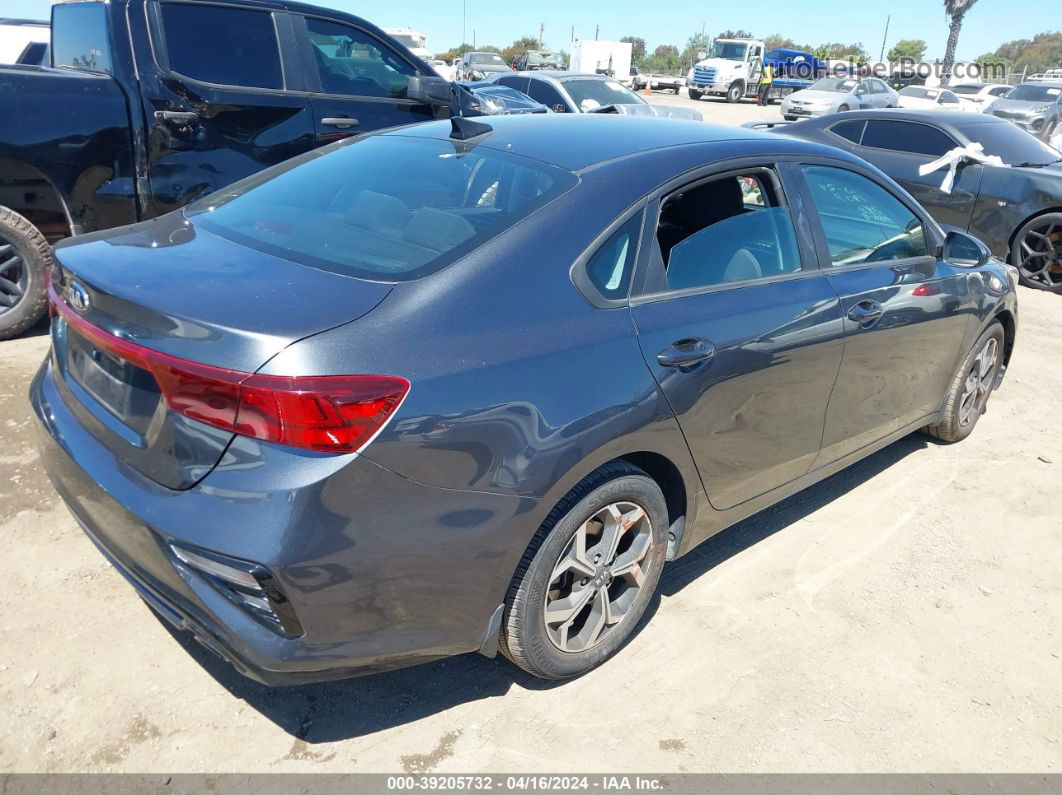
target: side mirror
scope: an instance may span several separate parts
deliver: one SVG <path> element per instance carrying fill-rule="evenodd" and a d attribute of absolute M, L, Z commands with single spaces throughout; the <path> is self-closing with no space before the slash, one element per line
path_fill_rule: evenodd
<path fill-rule="evenodd" d="M 980 267 L 987 263 L 991 256 L 991 251 L 982 241 L 961 231 L 953 229 L 947 232 L 943 252 L 943 259 L 949 264 L 962 267 Z"/>
<path fill-rule="evenodd" d="M 413 75 L 409 79 L 407 93 L 409 99 L 431 105 L 449 105 L 453 97 L 453 90 L 450 82 L 444 78 L 436 76 Z"/>

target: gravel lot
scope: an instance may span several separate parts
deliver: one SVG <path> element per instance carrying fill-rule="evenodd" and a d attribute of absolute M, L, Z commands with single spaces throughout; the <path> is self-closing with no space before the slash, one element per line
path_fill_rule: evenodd
<path fill-rule="evenodd" d="M 1007 379 L 971 440 L 948 447 L 916 435 L 719 536 L 666 571 L 651 621 L 615 659 L 580 680 L 552 685 L 531 679 L 506 662 L 473 655 L 398 672 L 326 685 L 271 690 L 243 679 L 194 645 L 172 635 L 100 556 L 53 493 L 37 461 L 26 388 L 47 347 L 45 332 L 0 344 L 0 607 L 0 771 L 400 771 L 416 772 L 615 771 L 1059 771 L 1062 763 L 1062 520 L 1057 494 L 1062 480 L 1062 332 L 1062 297 L 1022 290 L 1018 345 Z M 726 123 L 777 117 L 778 109 L 696 102 L 706 119 Z M 688 104 L 689 100 L 659 95 L 653 101 Z"/>

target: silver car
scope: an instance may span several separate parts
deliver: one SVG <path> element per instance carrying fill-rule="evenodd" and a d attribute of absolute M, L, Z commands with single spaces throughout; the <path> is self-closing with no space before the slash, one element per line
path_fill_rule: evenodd
<path fill-rule="evenodd" d="M 1011 121 L 1045 141 L 1051 140 L 1055 133 L 1062 130 L 1062 83 L 1054 83 L 1037 81 L 1020 84 L 990 105 L 984 112 Z"/>
<path fill-rule="evenodd" d="M 808 88 L 791 93 L 781 102 L 781 112 L 786 121 L 852 110 L 898 107 L 898 93 L 878 78 L 838 77 L 826 77 L 818 80 Z"/>
<path fill-rule="evenodd" d="M 612 113 L 628 115 L 641 115 L 702 121 L 703 117 L 694 109 L 685 107 L 651 104 L 615 79 L 604 75 L 557 71 L 544 72 L 536 70 L 492 75 L 487 80 L 515 89 L 559 113 Z"/>

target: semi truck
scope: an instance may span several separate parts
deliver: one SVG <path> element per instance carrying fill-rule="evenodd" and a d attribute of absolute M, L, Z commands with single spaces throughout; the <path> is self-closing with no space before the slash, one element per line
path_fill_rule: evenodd
<path fill-rule="evenodd" d="M 721 38 L 715 40 L 706 56 L 695 64 L 688 74 L 686 81 L 689 97 L 695 101 L 707 95 L 725 97 L 728 102 L 735 103 L 746 97 L 756 97 L 760 78 L 765 61 L 771 64 L 775 73 L 769 98 L 780 99 L 792 92 L 806 88 L 816 79 L 826 73 L 826 65 L 812 54 L 794 50 L 780 49 L 766 51 L 764 41 L 742 38 Z"/>

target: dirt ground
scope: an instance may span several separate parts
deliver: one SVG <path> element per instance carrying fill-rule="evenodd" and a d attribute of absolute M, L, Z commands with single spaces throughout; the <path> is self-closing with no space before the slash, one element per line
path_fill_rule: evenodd
<path fill-rule="evenodd" d="M 0 344 L 0 707 L 0 772 L 59 771 L 422 772 L 1060 771 L 1062 764 L 1062 437 L 1057 426 L 1062 407 L 1062 297 L 1021 290 L 1019 340 L 1008 377 L 972 438 L 951 447 L 914 435 L 717 537 L 666 570 L 650 621 L 613 660 L 579 680 L 558 684 L 533 680 L 503 660 L 471 655 L 404 671 L 325 685 L 270 689 L 244 679 L 194 645 L 171 634 L 88 541 L 52 491 L 38 463 L 25 390 L 48 345 L 44 332 Z"/>

